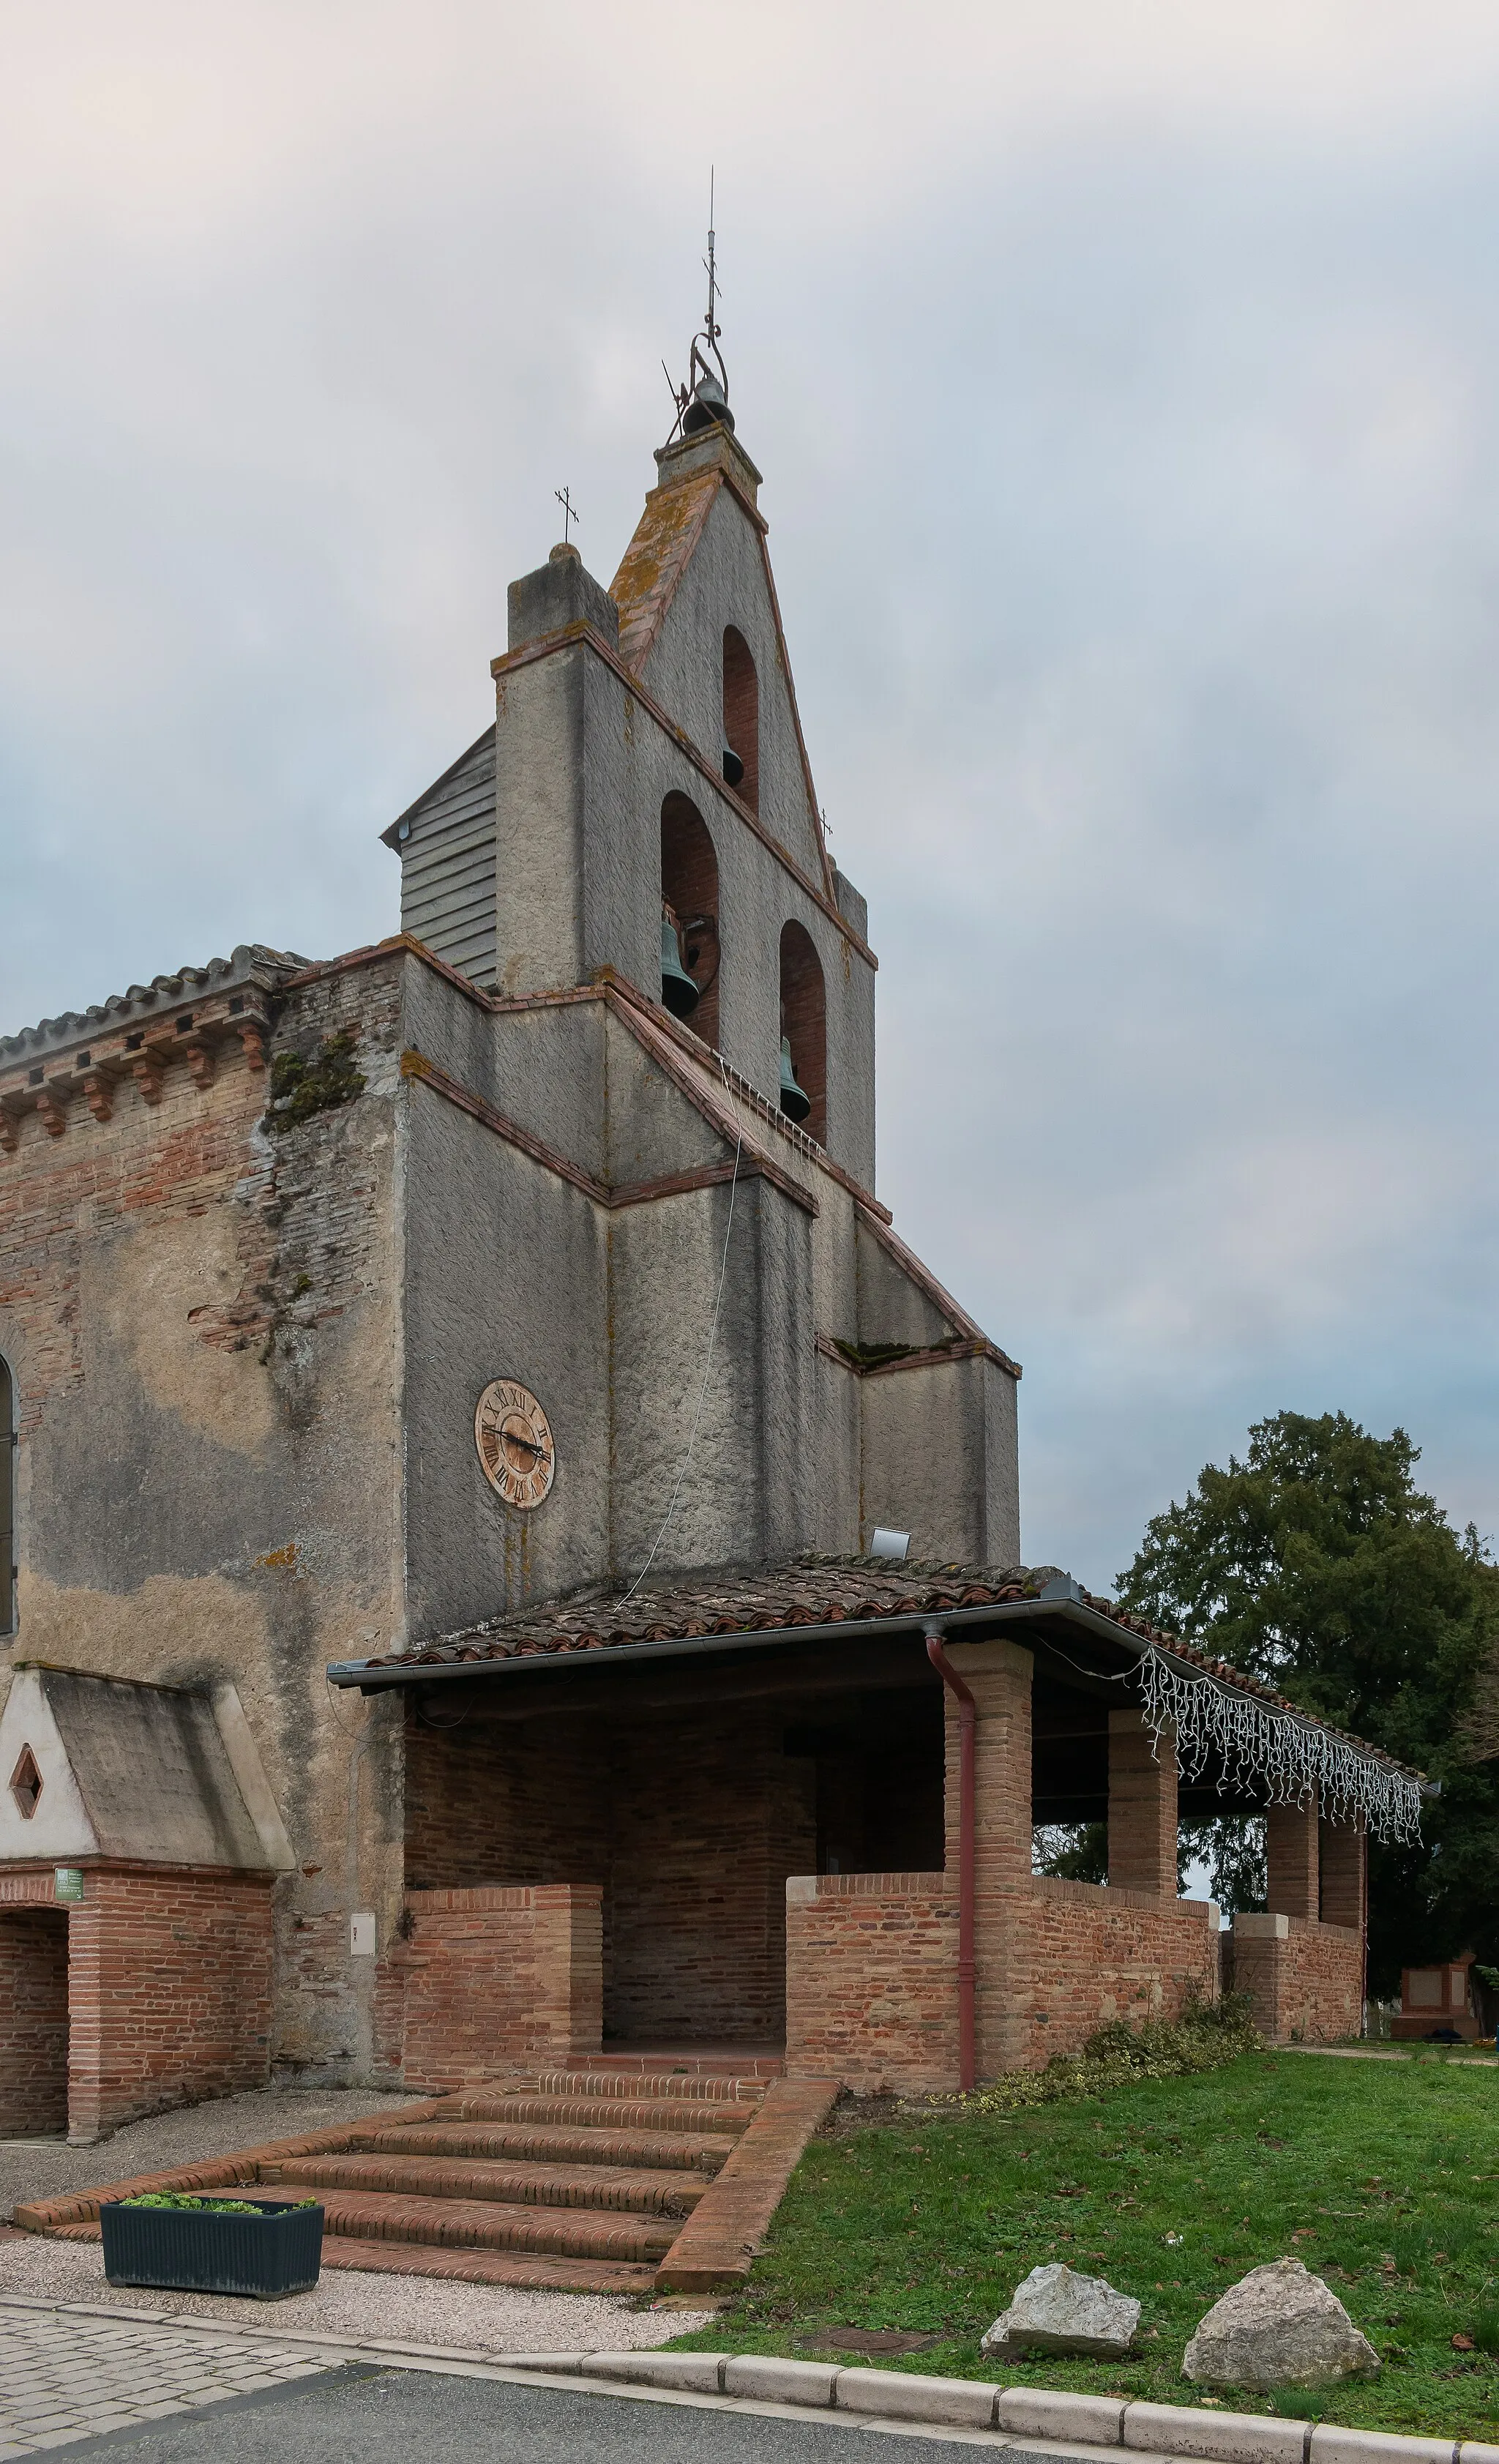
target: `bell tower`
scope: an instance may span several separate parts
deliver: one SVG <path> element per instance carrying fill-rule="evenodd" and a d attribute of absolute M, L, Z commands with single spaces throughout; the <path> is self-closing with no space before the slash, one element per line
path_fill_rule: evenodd
<path fill-rule="evenodd" d="M 568 541 L 509 587 L 507 649 L 494 661 L 496 725 L 385 834 L 403 858 L 403 928 L 501 999 L 527 999 L 622 976 L 747 1081 L 866 1189 L 874 1177 L 873 960 L 863 897 L 829 861 L 800 717 L 759 499 L 762 478 L 735 431 L 710 276 L 709 310 L 640 520 L 607 590 Z"/>

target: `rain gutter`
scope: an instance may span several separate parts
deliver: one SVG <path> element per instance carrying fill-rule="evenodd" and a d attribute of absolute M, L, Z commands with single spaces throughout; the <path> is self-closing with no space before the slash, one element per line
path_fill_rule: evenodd
<path fill-rule="evenodd" d="M 1139 1650 L 1139 1639 L 1084 1599 L 1073 1578 L 1064 1575 L 1033 1598 L 934 1612 L 914 1611 L 878 1617 L 746 1629 L 731 1633 L 631 1643 L 518 1652 L 502 1657 L 429 1662 L 411 1657 L 378 1664 L 364 1660 L 328 1663 L 325 1675 L 332 1685 L 370 1694 L 388 1689 L 591 1667 L 769 1650 L 790 1650 L 807 1641 L 827 1642 L 905 1634 L 923 1637 L 961 1629 L 1061 1619 L 1120 1651 Z M 1148 1646 L 1187 1680 L 1216 1683 L 1225 1692 L 1245 1692 L 1250 1700 L 1264 1700 L 1153 1640 Z M 1299 1718 L 1312 1727 L 1326 1726 L 1311 1716 L 1271 1705 L 1278 1716 Z M 1440 1785 L 1411 1771 L 1427 1798 L 1440 1794 Z M 1122 1676 L 1126 1671 L 1080 1668 L 1078 1673 L 1107 1679 Z M 1394 1759 L 1354 1747 L 1362 1759 L 1376 1765 Z"/>

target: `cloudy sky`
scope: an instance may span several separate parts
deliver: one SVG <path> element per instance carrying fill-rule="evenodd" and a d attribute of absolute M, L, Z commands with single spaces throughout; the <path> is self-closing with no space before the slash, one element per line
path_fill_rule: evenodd
<path fill-rule="evenodd" d="M 416 0 L 0 0 L 0 1031 L 254 938 L 324 956 L 395 928 L 398 874 L 375 834 L 485 724 L 509 579 L 545 557 L 564 480 L 583 508 L 585 559 L 607 581 L 637 513 L 698 304 L 709 162 L 716 163 L 725 338 L 741 436 L 759 464 L 805 724 L 838 860 L 868 892 L 881 959 L 881 1188 L 904 1231 L 1027 1370 L 1022 1390 L 1025 1550 L 1107 1586 L 1155 1511 L 1283 1404 L 1408 1426 L 1447 1510 L 1499 1530 L 1494 967 L 1499 765 L 1499 11 L 1452 0 L 757 1 L 752 10 Z"/>

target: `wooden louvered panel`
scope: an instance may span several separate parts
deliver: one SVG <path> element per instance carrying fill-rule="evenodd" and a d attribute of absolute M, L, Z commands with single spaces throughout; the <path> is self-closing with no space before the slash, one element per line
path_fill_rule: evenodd
<path fill-rule="evenodd" d="M 408 813 L 408 834 L 401 846 L 403 869 L 402 925 L 436 955 L 479 984 L 493 986 L 496 977 L 496 911 L 495 752 L 492 734 L 487 736 Z"/>

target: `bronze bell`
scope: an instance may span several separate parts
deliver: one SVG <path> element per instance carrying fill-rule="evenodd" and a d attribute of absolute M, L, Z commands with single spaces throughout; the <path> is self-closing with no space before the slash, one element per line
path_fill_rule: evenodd
<path fill-rule="evenodd" d="M 788 1038 L 783 1036 L 781 1047 L 780 1083 L 780 1110 L 795 1123 L 802 1123 L 808 1117 L 811 1108 L 810 1099 L 796 1079 Z"/>
<path fill-rule="evenodd" d="M 676 925 L 669 911 L 663 908 L 661 926 L 661 999 L 663 1004 L 673 1016 L 684 1019 L 692 1015 L 699 1001 L 699 988 L 683 965 Z"/>

